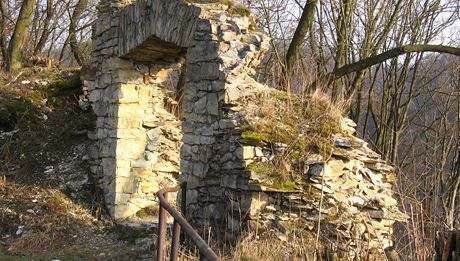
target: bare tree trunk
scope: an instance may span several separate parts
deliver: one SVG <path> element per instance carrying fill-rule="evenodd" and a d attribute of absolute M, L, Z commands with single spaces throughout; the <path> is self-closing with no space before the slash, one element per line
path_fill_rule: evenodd
<path fill-rule="evenodd" d="M 305 5 L 300 20 L 288 49 L 285 59 L 284 75 L 286 79 L 290 77 L 298 55 L 305 38 L 306 34 L 311 26 L 313 22 L 314 18 L 314 11 L 318 0 L 308 0 Z"/>
<path fill-rule="evenodd" d="M 6 71 L 10 73 L 14 73 L 18 71 L 22 67 L 20 62 L 21 56 L 21 52 L 24 45 L 29 24 L 30 24 L 32 16 L 36 2 L 36 0 L 24 0 L 21 7 L 14 31 L 8 46 L 8 51 L 6 67 Z"/>
<path fill-rule="evenodd" d="M 48 39 L 51 32 L 51 30 L 49 30 L 49 25 L 53 16 L 53 11 L 52 4 L 53 6 L 52 0 L 47 0 L 47 6 L 46 17 L 44 22 L 43 29 L 41 36 L 38 43 L 37 44 L 34 49 L 33 56 L 37 55 L 42 51 L 44 46 Z"/>
<path fill-rule="evenodd" d="M 70 23 L 69 30 L 69 44 L 72 52 L 78 65 L 83 65 L 84 61 L 83 56 L 79 47 L 76 35 L 76 33 L 78 22 L 83 12 L 88 4 L 88 0 L 79 0 L 73 12 Z"/>
<path fill-rule="evenodd" d="M 457 231 L 445 231 L 443 232 L 438 232 L 435 249 L 436 253 L 434 260 L 439 261 L 449 261 L 458 260 L 460 257 L 460 233 Z"/>
<path fill-rule="evenodd" d="M 348 49 L 350 38 L 351 23 L 352 17 L 353 4 L 351 0 L 340 0 L 340 11 L 337 23 L 336 37 L 337 39 L 337 48 L 335 56 L 335 67 L 334 71 L 342 67 L 347 64 Z M 334 82 L 332 88 L 332 93 L 331 97 L 334 102 L 343 98 L 344 90 L 338 83 Z"/>
<path fill-rule="evenodd" d="M 7 54 L 7 37 L 6 33 L 7 13 L 7 0 L 0 0 L 0 48 L 2 56 L 2 61 L 6 66 Z"/>

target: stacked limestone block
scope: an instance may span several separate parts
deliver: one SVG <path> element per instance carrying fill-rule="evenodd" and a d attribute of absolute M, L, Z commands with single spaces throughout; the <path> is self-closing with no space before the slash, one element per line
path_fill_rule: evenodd
<path fill-rule="evenodd" d="M 97 73 L 88 87 L 89 97 L 93 110 L 97 117 L 96 130 L 89 136 L 96 141 L 91 153 L 92 159 L 91 169 L 104 191 L 106 205 L 115 219 L 126 218 L 143 208 L 155 205 L 156 201 L 155 193 L 162 187 L 172 187 L 177 185 L 177 178 L 179 171 L 179 148 L 182 137 L 180 129 L 180 122 L 169 110 L 171 98 L 166 87 L 171 79 L 171 73 L 177 65 L 173 63 L 165 64 L 159 63 L 153 64 L 139 63 L 132 60 L 119 58 L 119 13 L 109 8 L 107 12 L 100 12 L 98 21 L 93 29 L 93 58 L 92 65 Z"/>
<path fill-rule="evenodd" d="M 357 257 L 369 256 L 371 260 L 385 260 L 384 249 L 392 245 L 393 224 L 397 221 L 403 222 L 408 218 L 398 210 L 398 206 L 392 188 L 396 178 L 394 168 L 384 161 L 380 155 L 369 149 L 364 141 L 353 136 L 356 126 L 351 120 L 342 119 L 342 132 L 334 137 L 334 143 L 331 157 L 327 159 L 318 154 L 311 154 L 308 158 L 304 159 L 302 167 L 305 174 L 301 179 L 295 182 L 300 185 L 289 189 L 283 189 L 275 188 L 271 178 L 252 171 L 248 184 L 257 185 L 259 189 L 253 189 L 251 194 L 245 197 L 241 196 L 231 203 L 245 213 L 246 220 L 253 228 L 257 227 L 259 231 L 268 230 L 276 233 L 279 239 L 286 241 L 291 234 L 303 234 L 315 239 L 319 223 L 322 244 L 333 251 L 336 260 L 352 260 Z M 242 141 L 245 161 L 264 162 L 270 161 L 286 147 L 281 144 L 266 146 L 257 146 L 246 144 Z M 292 168 L 299 168 L 293 163 Z"/>
<path fill-rule="evenodd" d="M 93 172 L 100 178 L 108 207 L 115 218 L 124 218 L 153 203 L 153 192 L 161 187 L 175 185 L 174 179 L 170 174 L 176 174 L 178 170 L 177 154 L 180 137 L 176 119 L 165 110 L 165 89 L 157 80 L 161 72 L 180 62 L 186 53 L 186 61 L 182 66 L 186 69 L 185 85 L 177 88 L 184 90 L 182 124 L 184 145 L 181 151 L 181 170 L 184 180 L 188 182 L 188 218 L 195 224 L 215 224 L 224 225 L 226 215 L 221 212 L 228 205 L 221 188 L 222 170 L 238 173 L 244 170 L 244 163 L 236 156 L 239 152 L 233 128 L 237 125 L 234 101 L 243 96 L 257 92 L 263 87 L 248 76 L 257 64 L 263 50 L 267 49 L 268 41 L 262 34 L 250 32 L 249 17 L 227 17 L 226 12 L 227 6 L 214 4 L 192 5 L 180 0 L 169 1 L 157 0 L 140 0 L 130 5 L 119 2 L 102 2 L 99 7 L 99 18 L 94 28 L 93 39 L 94 47 L 93 62 L 96 72 L 95 80 L 89 87 L 90 101 L 97 116 L 97 129 L 92 136 L 97 145 L 93 152 Z M 224 162 L 219 155 L 227 155 Z"/>
<path fill-rule="evenodd" d="M 197 5 L 203 10 L 198 21 L 194 40 L 187 53 L 187 72 L 184 102 L 183 144 L 181 151 L 181 181 L 187 183 L 187 217 L 198 230 L 210 230 L 212 236 L 221 239 L 227 232 L 228 214 L 231 209 L 229 196 L 234 189 L 229 187 L 236 182 L 238 177 L 247 174 L 246 163 L 242 157 L 241 146 L 238 142 L 239 134 L 234 128 L 242 124 L 237 100 L 243 97 L 260 93 L 267 89 L 249 76 L 253 73 L 253 69 L 259 62 L 262 54 L 268 47 L 268 40 L 264 35 L 250 30 L 249 17 L 230 17 L 226 14 L 224 6 L 216 5 Z"/>

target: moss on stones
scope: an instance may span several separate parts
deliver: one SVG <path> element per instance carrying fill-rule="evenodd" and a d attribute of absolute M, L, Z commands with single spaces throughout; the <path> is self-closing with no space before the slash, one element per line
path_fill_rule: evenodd
<path fill-rule="evenodd" d="M 58 81 L 53 82 L 49 84 L 43 89 L 42 90 L 46 95 L 47 96 L 55 97 L 64 96 L 69 96 L 81 94 L 81 81 L 79 75 L 77 74 L 67 79 L 63 79 Z"/>
<path fill-rule="evenodd" d="M 270 97 L 257 99 L 255 109 L 245 115 L 248 120 L 241 133 L 241 139 L 255 141 L 261 145 L 265 145 L 267 150 L 273 150 L 274 158 L 268 162 L 260 162 L 252 164 L 250 170 L 270 180 L 269 187 L 286 190 L 299 190 L 303 181 L 305 173 L 302 162 L 312 153 L 320 153 L 325 159 L 331 155 L 333 147 L 333 136 L 340 132 L 340 122 L 341 112 L 332 105 L 327 97 L 314 95 L 309 97 L 303 97 L 295 95 L 289 95 L 285 92 L 278 92 Z M 280 146 L 285 149 L 274 149 Z"/>
<path fill-rule="evenodd" d="M 241 4 L 234 4 L 236 5 L 229 6 L 229 7 L 228 11 L 227 11 L 230 16 L 241 16 L 246 17 L 251 15 L 251 11 L 245 6 Z"/>
<path fill-rule="evenodd" d="M 212 0 L 208 1 L 198 0 L 186 0 L 187 3 L 196 4 L 220 4 L 228 6 L 227 13 L 231 16 L 241 16 L 245 17 L 246 16 L 250 16 L 251 12 L 247 7 L 241 4 L 237 3 L 233 0 Z"/>
<path fill-rule="evenodd" d="M 241 133 L 241 138 L 246 139 L 257 141 L 268 142 L 271 140 L 268 136 L 262 133 L 260 133 L 253 131 L 245 131 Z"/>

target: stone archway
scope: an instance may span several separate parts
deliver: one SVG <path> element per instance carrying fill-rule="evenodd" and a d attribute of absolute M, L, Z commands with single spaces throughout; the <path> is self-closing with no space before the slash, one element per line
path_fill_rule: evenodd
<path fill-rule="evenodd" d="M 249 17 L 237 15 L 230 17 L 224 6 L 217 4 L 189 4 L 182 0 L 167 1 L 161 0 L 139 0 L 132 4 L 124 6 L 112 3 L 101 3 L 99 17 L 94 29 L 93 65 L 96 69 L 96 77 L 89 89 L 92 106 L 97 116 L 97 129 L 93 136 L 97 145 L 92 154 L 93 160 L 92 170 L 104 191 L 106 204 L 112 216 L 116 219 L 128 217 L 144 207 L 155 203 L 153 193 L 161 187 L 174 185 L 180 165 L 180 182 L 187 182 L 187 218 L 198 228 L 214 227 L 213 231 L 217 233 L 227 230 L 239 231 L 239 217 L 234 219 L 232 202 L 252 189 L 247 183 L 248 179 L 246 150 L 238 143 L 239 134 L 235 129 L 240 123 L 237 99 L 265 88 L 250 77 L 263 52 L 268 49 L 268 40 L 263 34 L 251 31 Z M 165 102 L 168 96 L 163 84 L 178 63 L 182 63 L 185 70 L 183 92 L 183 99 L 180 119 L 176 119 L 167 109 Z M 179 136 L 177 122 L 181 122 L 182 144 L 179 157 Z M 171 159 L 180 157 L 180 163 Z"/>

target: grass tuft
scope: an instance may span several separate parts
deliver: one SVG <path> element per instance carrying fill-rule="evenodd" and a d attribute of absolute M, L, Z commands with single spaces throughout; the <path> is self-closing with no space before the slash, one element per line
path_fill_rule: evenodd
<path fill-rule="evenodd" d="M 340 132 L 340 122 L 343 112 L 332 104 L 327 96 L 318 91 L 307 97 L 295 95 L 289 95 L 285 92 L 280 92 L 269 97 L 259 98 L 255 102 L 258 106 L 248 106 L 244 113 L 248 121 L 241 130 L 241 139 L 255 141 L 273 148 L 279 143 L 284 144 L 285 149 L 280 152 L 275 153 L 275 158 L 269 162 L 259 162 L 251 165 L 250 170 L 263 176 L 270 178 L 272 182 L 271 187 L 290 190 L 296 190 L 302 182 L 304 171 L 300 166 L 304 166 L 302 162 L 312 153 L 320 153 L 324 158 L 328 158 L 332 151 L 333 136 Z M 293 163 L 299 168 L 292 168 Z"/>

